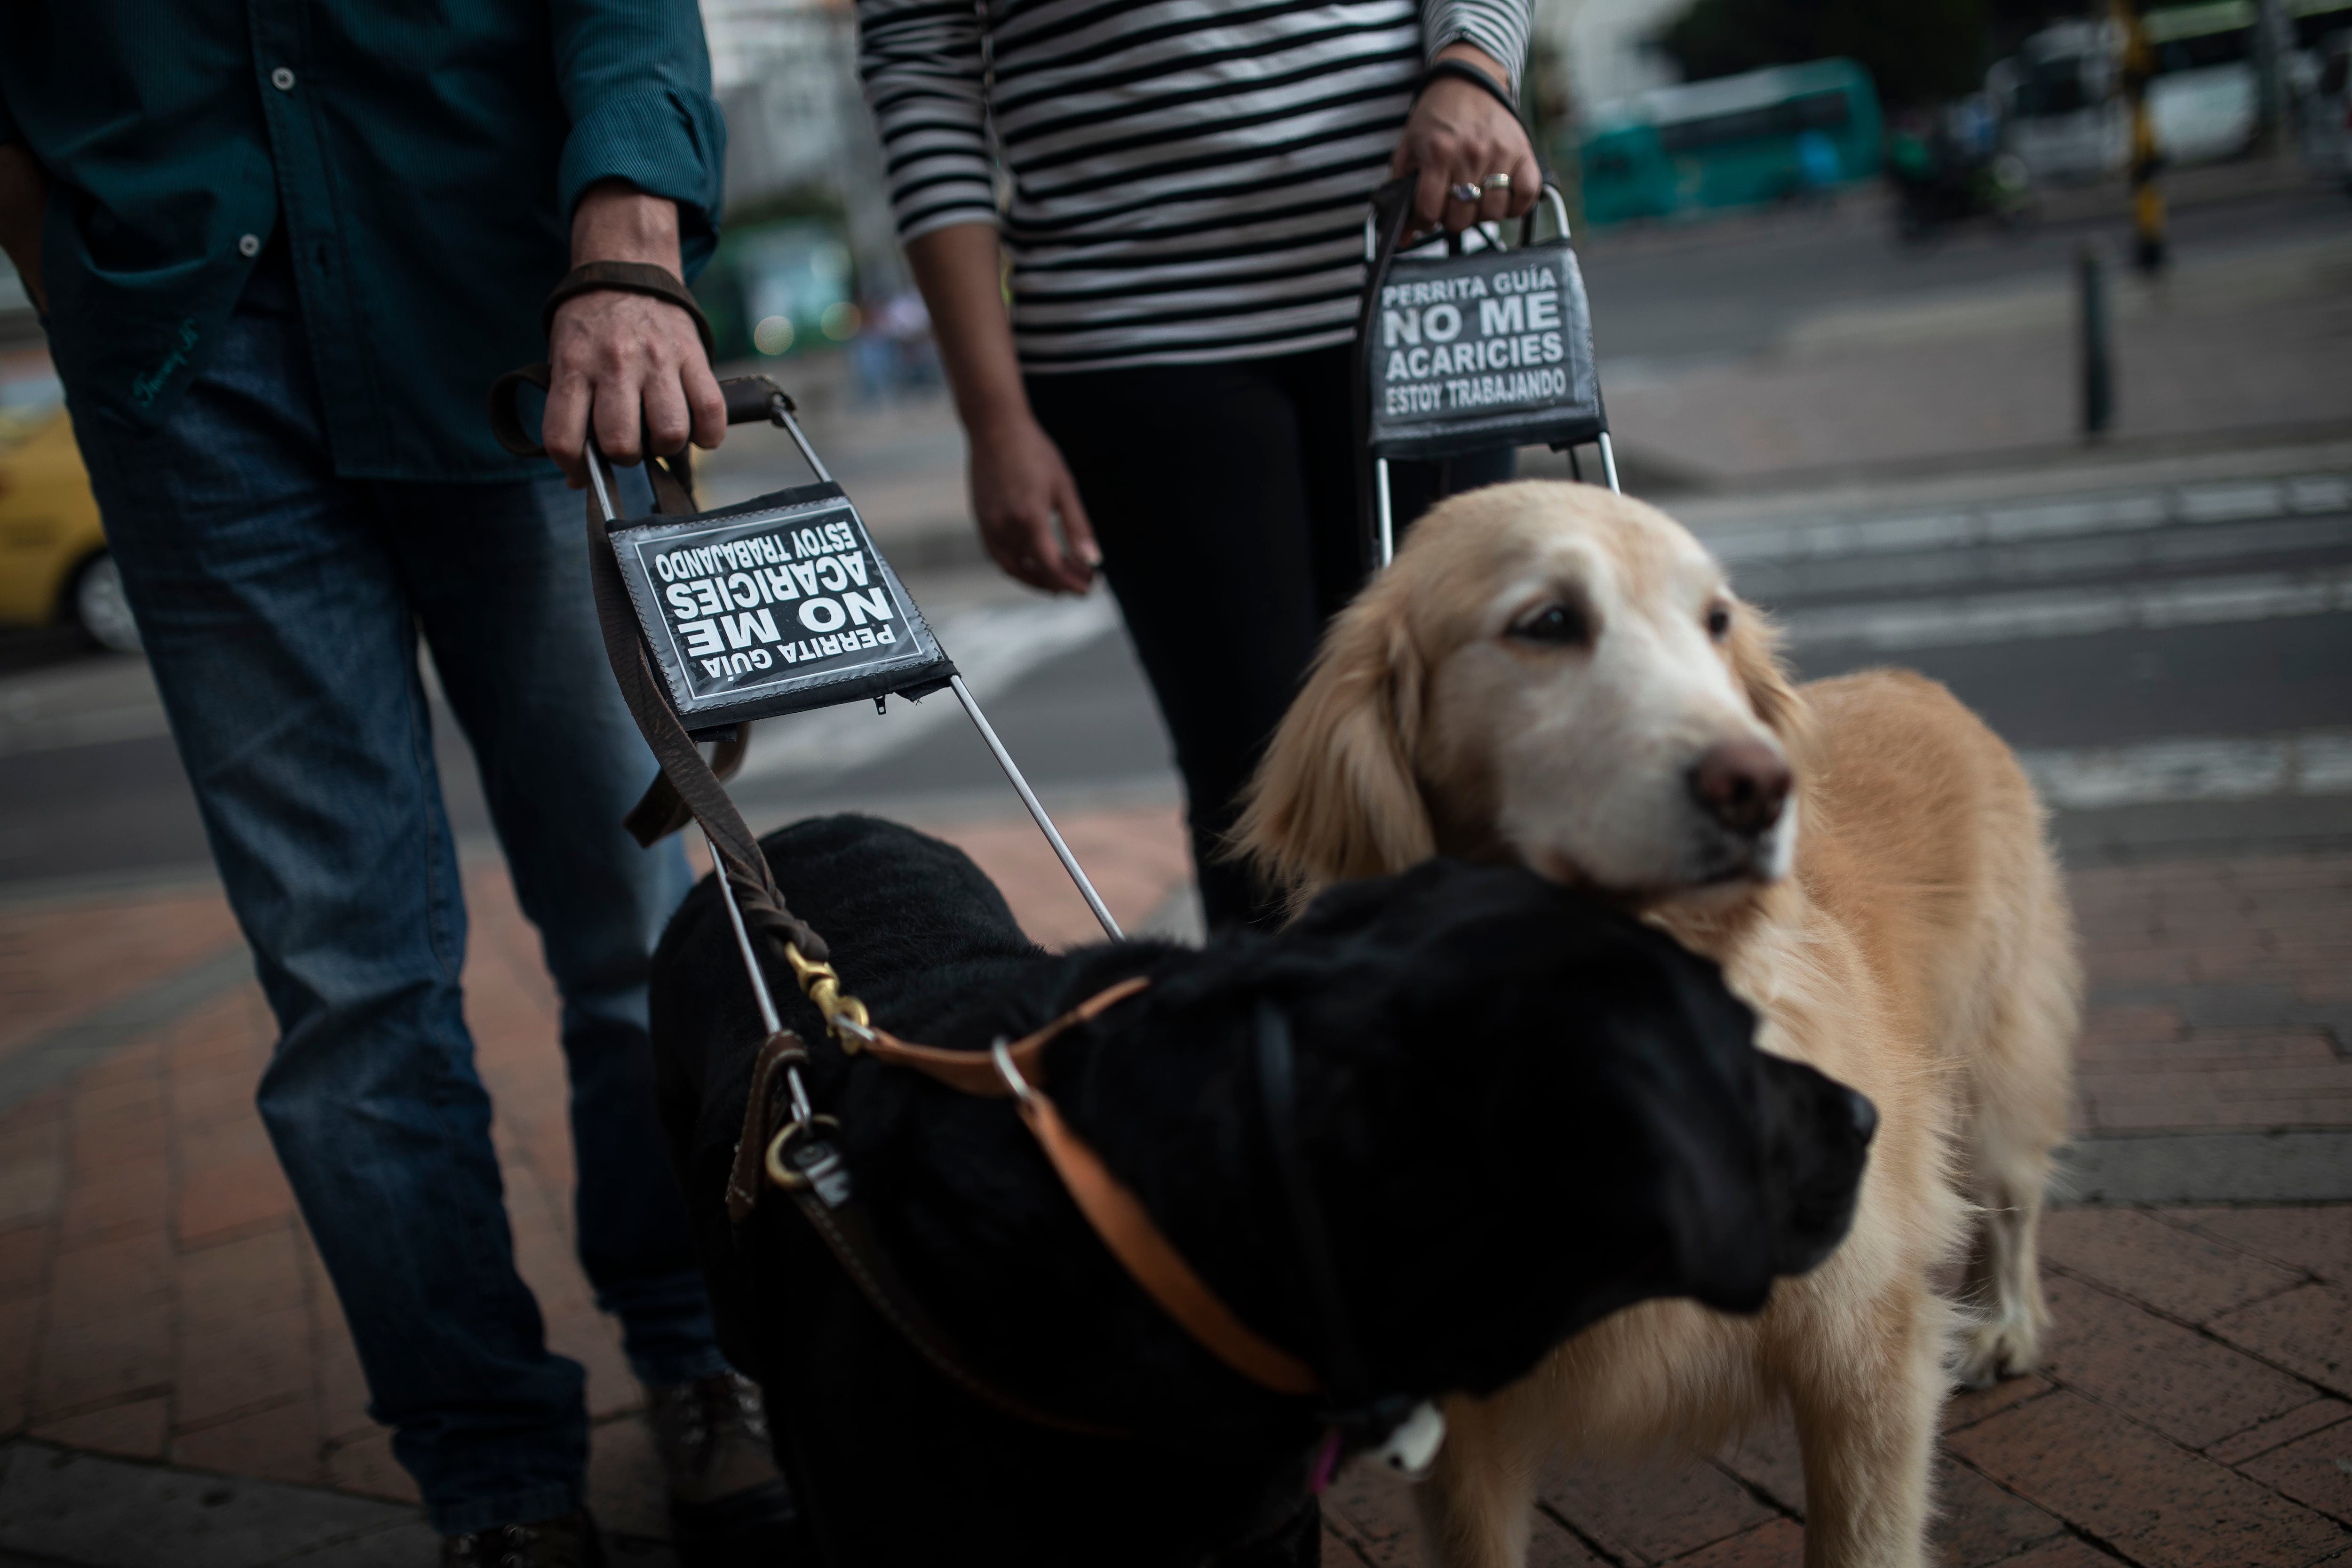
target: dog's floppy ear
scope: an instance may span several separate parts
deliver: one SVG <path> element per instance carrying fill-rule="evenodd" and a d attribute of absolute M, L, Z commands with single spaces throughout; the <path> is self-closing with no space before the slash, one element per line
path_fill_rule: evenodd
<path fill-rule="evenodd" d="M 1434 835 L 1413 775 L 1412 758 L 1421 719 L 1424 668 L 1406 626 L 1404 595 L 1377 582 L 1337 617 L 1325 637 L 1304 689 L 1284 718 L 1244 796 L 1244 809 L 1233 838 L 1234 851 L 1294 895 L 1294 908 L 1329 881 L 1384 874 L 1414 865 L 1434 853 Z"/>
<path fill-rule="evenodd" d="M 1793 759 L 1802 757 L 1809 738 L 1810 711 L 1794 686 L 1780 653 L 1781 635 L 1777 625 L 1760 610 L 1744 600 L 1738 600 L 1726 651 L 1729 666 L 1753 711 L 1782 743 Z"/>

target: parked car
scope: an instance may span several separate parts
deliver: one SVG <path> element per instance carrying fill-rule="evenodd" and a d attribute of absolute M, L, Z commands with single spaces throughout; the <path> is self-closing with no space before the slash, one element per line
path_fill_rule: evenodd
<path fill-rule="evenodd" d="M 2168 163 L 2187 163 L 2236 156 L 2251 144 L 2257 124 L 2256 30 L 2259 8 L 2253 0 L 2200 0 L 2197 4 L 2158 6 L 2144 13 L 2143 27 L 2156 56 L 2158 74 L 2147 87 L 2147 103 L 2158 145 Z M 2308 90 L 2326 38 L 2352 22 L 2352 0 L 2282 0 L 2284 74 L 2291 96 Z"/>
<path fill-rule="evenodd" d="M 118 651 L 136 651 L 139 640 L 62 399 L 62 392 L 44 356 L 37 353 L 0 362 L 0 625 L 28 626 L 64 621 L 77 624 L 97 645 Z"/>
<path fill-rule="evenodd" d="M 1986 89 L 2002 118 L 2005 147 L 2021 161 L 2030 181 L 2036 185 L 2095 182 L 2124 170 L 2130 152 L 2129 109 L 2116 90 L 2117 27 L 2112 20 L 2061 22 L 2024 39 L 2016 57 L 1997 62 L 1988 74 Z"/>

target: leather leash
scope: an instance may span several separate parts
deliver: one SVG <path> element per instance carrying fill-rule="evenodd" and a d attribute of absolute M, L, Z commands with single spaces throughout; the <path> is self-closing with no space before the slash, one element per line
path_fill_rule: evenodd
<path fill-rule="evenodd" d="M 823 936 L 790 912 L 757 840 L 670 704 L 646 653 L 606 525 L 591 496 L 585 504 L 589 567 L 602 639 L 623 699 L 660 767 L 660 775 L 626 820 L 634 836 L 647 845 L 690 819 L 701 826 L 712 850 L 723 893 L 750 923 L 780 947 L 798 983 L 847 1050 L 858 1048 L 855 1032 L 868 1034 L 864 1005 L 842 991 Z M 769 1178 L 783 1187 L 866 1299 L 919 1355 L 957 1385 L 1001 1410 L 1034 1423 L 1088 1436 L 1118 1436 L 1108 1428 L 1041 1412 L 978 1374 L 913 1296 L 865 1214 L 845 1166 L 829 1143 L 816 1137 L 747 1139 L 750 1150 L 766 1150 Z M 763 1043 L 754 1065 L 750 1117 L 769 1117 L 780 1085 L 808 1055 L 797 1036 L 781 1029 Z M 522 456 L 541 451 L 522 429 L 514 397 L 520 385 L 548 386 L 548 367 L 534 364 L 506 374 L 492 390 L 491 422 L 501 443 Z M 693 512 L 689 474 L 682 464 L 649 457 L 646 466 L 659 515 L 683 516 Z M 743 1170 L 744 1149 L 739 1148 L 727 1200 L 731 1217 L 747 1218 L 761 1177 Z"/>
<path fill-rule="evenodd" d="M 696 742 L 673 710 L 646 653 L 608 531 L 590 497 L 585 505 L 590 572 L 602 639 L 625 701 L 660 767 L 660 774 L 625 820 L 634 837 L 648 846 L 693 819 L 709 837 L 720 872 L 749 919 L 802 955 L 794 969 L 805 990 L 812 990 L 812 975 L 829 975 L 827 946 L 819 933 L 790 913 L 757 842 L 719 781 L 739 766 L 748 744 L 747 725 L 719 744 L 714 763 L 706 763 Z M 548 389 L 550 367 L 535 363 L 506 374 L 492 387 L 489 412 L 493 432 L 505 448 L 522 456 L 544 455 L 544 448 L 524 431 L 515 396 L 523 384 Z M 674 458 L 649 455 L 645 464 L 659 516 L 688 516 L 694 511 L 690 467 L 682 452 Z"/>

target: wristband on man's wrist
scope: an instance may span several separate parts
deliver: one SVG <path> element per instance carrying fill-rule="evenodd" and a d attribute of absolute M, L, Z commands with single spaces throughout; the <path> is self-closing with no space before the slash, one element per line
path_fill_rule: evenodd
<path fill-rule="evenodd" d="M 576 267 L 562 279 L 547 299 L 542 314 L 543 335 L 551 335 L 554 316 L 562 303 L 580 295 L 603 290 L 634 292 L 666 300 L 684 310 L 693 320 L 707 356 L 716 356 L 713 331 L 693 293 L 677 275 L 656 264 L 624 261 L 595 261 Z"/>
<path fill-rule="evenodd" d="M 1465 60 L 1454 58 L 1441 58 L 1430 62 L 1415 79 L 1412 95 L 1416 101 L 1439 79 L 1452 79 L 1466 81 L 1484 89 L 1506 108 L 1516 120 L 1519 115 L 1518 105 L 1507 88 L 1487 73 Z"/>

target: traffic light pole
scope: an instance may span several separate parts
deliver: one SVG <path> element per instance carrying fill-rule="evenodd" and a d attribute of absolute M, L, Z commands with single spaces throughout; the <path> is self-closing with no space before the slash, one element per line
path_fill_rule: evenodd
<path fill-rule="evenodd" d="M 2145 91 L 2155 72 L 2155 58 L 2143 26 L 2143 0 L 2111 0 L 2111 14 L 2124 35 L 2121 80 L 2130 112 L 2131 150 L 2129 173 L 2135 235 L 2135 261 L 2142 271 L 2160 270 L 2167 259 L 2167 212 L 2163 195 L 2155 179 L 2161 163 Z"/>

